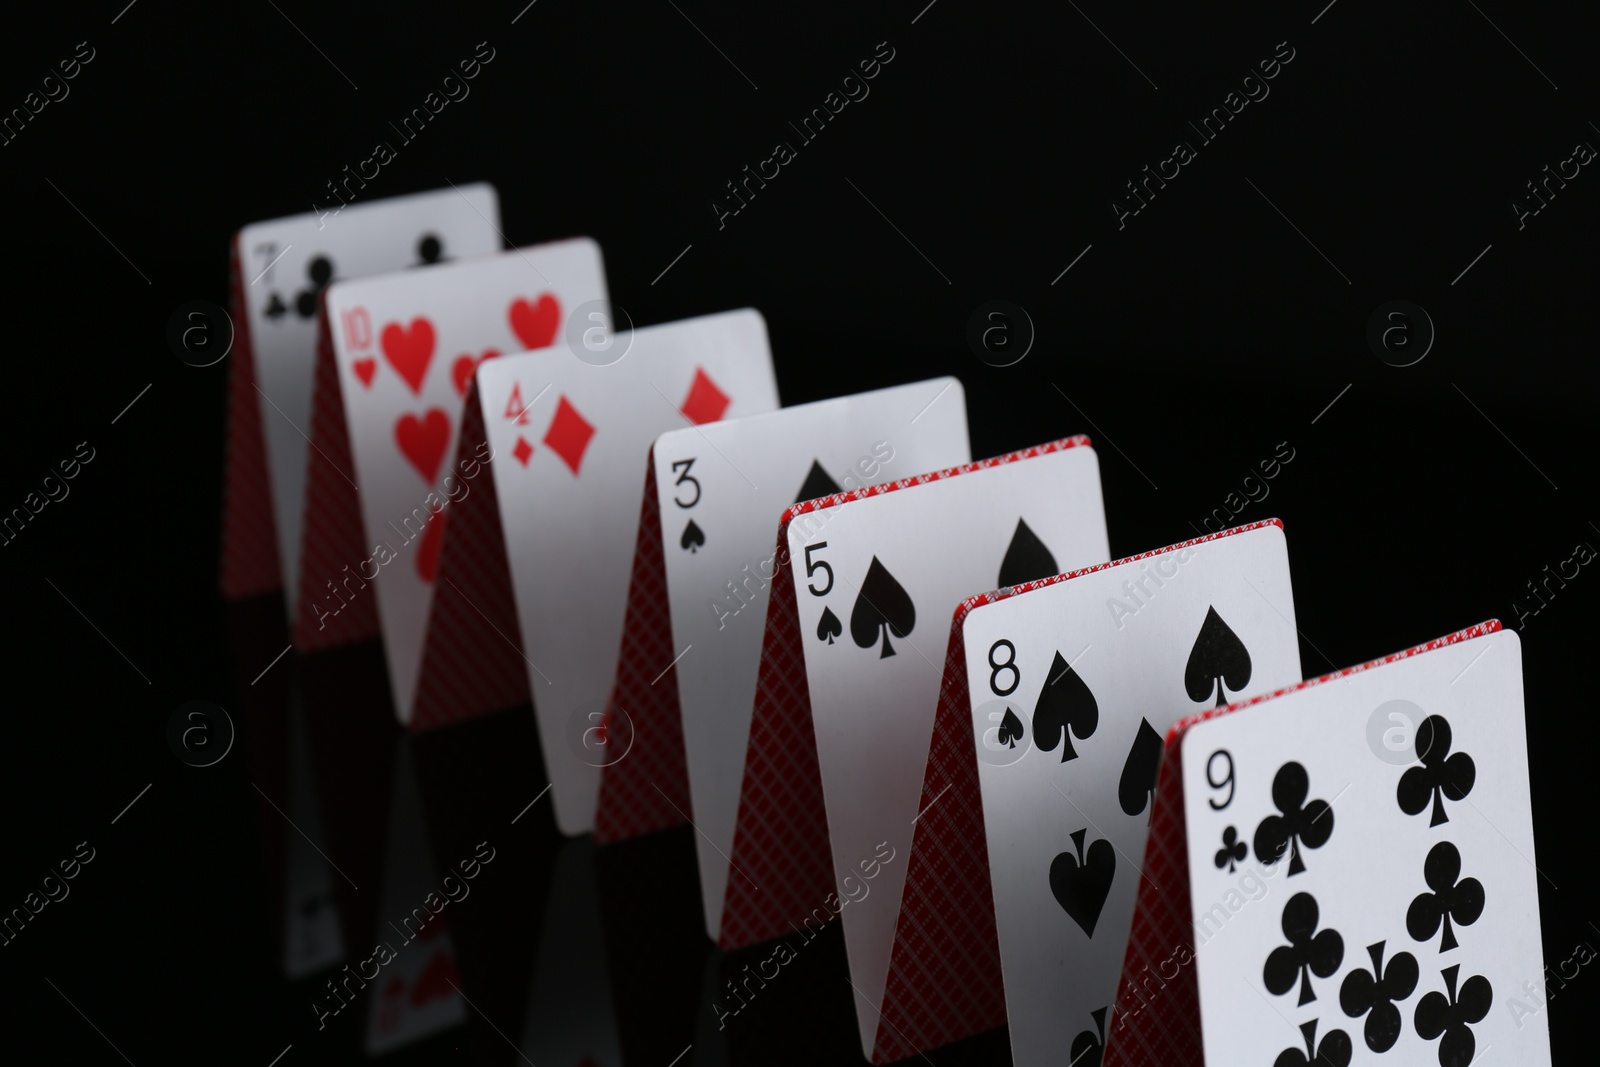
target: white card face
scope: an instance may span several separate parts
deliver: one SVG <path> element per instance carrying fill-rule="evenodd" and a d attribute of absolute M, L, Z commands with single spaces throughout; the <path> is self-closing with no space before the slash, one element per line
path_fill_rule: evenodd
<path fill-rule="evenodd" d="M 311 213 L 252 224 L 235 236 L 246 307 L 245 323 L 253 355 L 279 552 L 289 617 L 294 617 L 306 477 L 319 291 L 326 284 L 493 253 L 501 247 L 497 194 L 491 184 L 478 184 L 348 206 L 335 213 Z"/>
<path fill-rule="evenodd" d="M 607 298 L 599 247 L 591 239 L 579 238 L 445 266 L 332 286 L 327 301 L 371 561 L 351 561 L 351 574 L 360 570 L 372 586 L 353 595 L 376 595 L 397 715 L 403 723 L 410 717 L 449 500 L 471 490 L 453 464 L 464 395 L 475 367 L 502 354 L 558 344 L 569 314 L 582 305 Z M 344 601 L 330 595 L 321 609 L 339 609 Z M 327 577 L 343 589 L 342 572 Z"/>
<path fill-rule="evenodd" d="M 641 492 L 650 444 L 662 433 L 678 427 L 774 410 L 779 404 L 764 321 L 757 311 L 743 309 L 617 334 L 615 344 L 629 346 L 621 359 L 602 367 L 580 360 L 565 348 L 493 361 L 480 370 L 479 384 L 525 655 L 558 825 L 568 835 L 592 829 L 601 767 L 614 757 L 588 747 L 613 688 L 640 515 Z"/>
<path fill-rule="evenodd" d="M 758 673 L 777 529 L 783 511 L 792 503 L 970 461 L 964 395 L 958 380 L 941 378 L 663 434 L 654 447 L 655 486 L 662 517 L 663 546 L 675 654 L 686 649 L 676 667 L 708 935 L 718 937 Z"/>
<path fill-rule="evenodd" d="M 961 599 L 979 592 L 1105 561 L 1109 554 L 1096 455 L 1085 444 L 853 501 L 790 523 L 788 541 L 835 872 L 853 872 L 885 842 L 899 854 L 909 854 L 954 612 Z M 906 866 L 890 864 L 868 897 L 841 912 L 864 1052 L 872 1054 Z"/>
<path fill-rule="evenodd" d="M 1282 528 L 1269 525 L 1128 561 L 970 610 L 962 627 L 1013 1061 L 1020 1067 L 1051 1064 L 1085 1031 L 1104 1041 L 1093 1014 L 1114 1002 L 1138 891 L 1155 777 L 1166 732 L 1178 719 L 1253 694 L 1299 683 L 1301 676 L 1287 553 Z"/>
<path fill-rule="evenodd" d="M 1528 771 L 1519 638 L 1503 630 L 1423 652 L 1290 693 L 1192 727 L 1180 744 L 1203 1043 L 1207 1063 L 1267 1063 L 1296 1049 L 1305 1058 L 1306 1027 L 1314 1022 L 1316 1051 L 1333 1062 L 1376 1063 L 1427 1066 L 1488 1061 L 1540 1067 L 1550 1064 Z"/>
<path fill-rule="evenodd" d="M 449 923 L 450 893 L 434 869 L 422 804 L 407 738 L 396 749 L 379 927 L 376 934 L 385 953 L 377 945 L 350 969 L 361 977 L 376 969 L 377 973 L 361 995 L 367 997 L 367 1023 L 364 1047 L 369 1056 L 381 1055 L 465 1022 L 466 1005 L 457 989 L 459 974 Z"/>

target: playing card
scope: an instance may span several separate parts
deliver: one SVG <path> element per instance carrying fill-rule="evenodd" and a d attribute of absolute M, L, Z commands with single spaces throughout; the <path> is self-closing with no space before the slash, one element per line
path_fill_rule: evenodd
<path fill-rule="evenodd" d="M 410 718 L 439 553 L 451 502 L 471 492 L 470 479 L 478 470 L 450 464 L 465 394 L 476 366 L 503 353 L 554 345 L 569 315 L 606 297 L 600 250 L 592 240 L 579 238 L 439 267 L 332 285 L 327 295 L 327 313 L 365 534 L 358 559 L 344 559 L 334 550 L 307 551 L 302 572 L 303 590 L 316 628 L 375 596 L 397 714 L 403 723 Z"/>
<path fill-rule="evenodd" d="M 517 1049 L 530 1063 L 570 1065 L 577 1067 L 621 1067 L 622 1057 L 598 904 L 593 841 L 582 838 L 563 842 L 556 857 L 549 896 L 537 950 L 522 1039 Z"/>
<path fill-rule="evenodd" d="M 288 580 L 281 582 L 292 619 L 304 507 L 317 318 L 321 291 L 334 282 L 484 255 L 500 249 L 498 199 L 491 184 L 475 183 L 461 187 L 352 205 L 331 219 L 314 212 L 251 224 L 234 235 L 235 304 L 234 403 L 258 409 L 248 413 L 237 406 L 230 414 L 228 500 L 224 538 L 224 581 L 231 596 L 263 590 L 259 581 L 246 585 L 244 571 L 267 574 L 244 557 L 271 554 L 259 547 L 275 540 L 278 558 L 255 561 Z M 237 467 L 264 445 L 272 529 L 264 532 L 265 514 L 248 519 L 240 510 L 255 481 Z M 245 421 L 255 421 L 260 439 L 245 441 L 239 434 Z"/>
<path fill-rule="evenodd" d="M 683 821 L 678 813 L 693 810 L 707 932 L 717 938 L 757 678 L 770 580 L 775 572 L 774 531 L 783 510 L 793 503 L 969 461 L 964 394 L 955 378 L 943 378 L 788 408 L 776 412 L 667 432 L 653 446 L 653 500 L 663 565 L 651 577 L 663 577 L 671 630 L 640 635 L 657 641 L 657 655 L 630 663 L 625 649 L 614 703 L 629 709 L 642 752 L 604 769 L 601 813 L 617 812 L 610 823 L 644 824 L 638 832 Z M 678 748 L 677 774 L 653 756 Z M 661 595 L 651 582 L 636 583 L 629 597 Z M 675 732 L 681 707 L 681 736 Z"/>
<path fill-rule="evenodd" d="M 1345 1064 L 1382 1054 L 1384 1063 L 1467 1065 L 1493 1051 L 1496 1061 L 1537 1066 L 1551 1063 L 1545 1013 L 1534 1009 L 1543 976 L 1519 638 L 1490 623 L 1429 646 L 1265 697 L 1202 721 L 1179 723 L 1172 742 L 1179 762 L 1193 954 L 1206 1063 Z"/>
<path fill-rule="evenodd" d="M 288 710 L 287 819 L 298 831 L 284 837 L 285 865 L 283 972 L 291 980 L 300 980 L 341 961 L 344 956 L 342 927 L 334 896 L 334 873 L 312 842 L 326 839 L 316 793 L 304 720 L 306 712 L 297 694 Z"/>
<path fill-rule="evenodd" d="M 1016 595 L 978 598 L 958 611 L 972 730 L 1013 1060 L 1020 1067 L 1057 1063 L 1103 1047 L 1133 912 L 1163 735 L 1182 716 L 1297 682 L 1301 676 L 1287 553 L 1281 526 L 1268 522 L 1041 582 Z"/>
<path fill-rule="evenodd" d="M 886 846 L 903 855 L 910 849 L 940 686 L 951 614 L 963 598 L 983 589 L 1032 580 L 1102 561 L 1108 554 L 1096 456 L 1083 437 L 1040 448 L 1022 458 L 901 484 L 893 491 L 868 490 L 787 523 L 788 564 L 794 584 L 833 867 L 848 894 L 858 865 Z M 872 1055 L 905 873 L 904 864 L 886 863 L 866 894 L 841 911 L 864 1053 Z"/>
<path fill-rule="evenodd" d="M 336 990 L 367 997 L 364 1051 L 370 1056 L 380 1055 L 465 1022 L 467 1008 L 458 990 L 459 976 L 447 910 L 453 896 L 434 870 L 409 743 L 403 737 L 396 750 L 387 842 L 376 945 L 362 960 L 341 970 L 334 983 Z"/>
<path fill-rule="evenodd" d="M 641 478 L 652 441 L 668 429 L 772 410 L 779 404 L 764 322 L 755 310 L 745 309 L 616 334 L 616 346 L 626 354 L 603 365 L 581 359 L 565 348 L 493 361 L 479 369 L 477 383 L 494 459 L 490 464 L 517 608 L 518 622 L 559 828 L 571 835 L 592 829 L 600 767 L 628 755 L 625 722 L 610 730 L 603 713 L 615 679 L 628 582 L 638 531 Z"/>

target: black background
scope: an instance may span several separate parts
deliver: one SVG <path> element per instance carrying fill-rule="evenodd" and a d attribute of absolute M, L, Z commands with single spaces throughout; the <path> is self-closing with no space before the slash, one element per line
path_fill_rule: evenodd
<path fill-rule="evenodd" d="M 305 997 L 276 981 L 257 829 L 261 804 L 242 756 L 202 772 L 172 758 L 163 725 L 182 700 L 239 698 L 217 578 L 226 363 L 196 370 L 166 347 L 167 317 L 186 299 L 226 303 L 227 240 L 242 224 L 304 210 L 484 40 L 496 58 L 362 194 L 371 199 L 485 178 L 499 188 L 506 236 L 516 245 L 587 232 L 603 246 L 613 299 L 640 325 L 750 304 L 765 314 L 787 404 L 950 373 L 966 385 L 975 456 L 1086 431 L 1099 452 L 1114 555 L 1182 540 L 1283 440 L 1296 456 L 1241 518 L 1282 517 L 1288 534 L 1306 673 L 1359 662 L 1495 616 L 1515 628 L 1526 583 L 1600 537 L 1593 497 L 1594 243 L 1600 180 L 1586 168 L 1519 231 L 1510 201 L 1582 141 L 1600 145 L 1591 48 L 1572 6 L 1501 3 L 1136 5 L 847 4 L 578 3 L 494 4 L 108 3 L 12 21 L 1 43 L 0 109 L 10 110 L 85 39 L 96 57 L 0 154 L 6 242 L 3 509 L 9 512 L 82 440 L 96 460 L 0 554 L 6 601 L 2 907 L 8 910 L 81 839 L 100 856 L 1 956 L 10 1021 L 4 1040 L 75 1063 L 130 1062 L 245 1062 L 338 1058 L 305 1034 Z M 1553 965 L 1594 940 L 1591 684 L 1599 579 L 1586 568 L 1522 626 L 1544 957 Z M 710 203 L 746 163 L 753 166 L 881 40 L 896 54 L 857 101 L 720 230 Z M 1120 231 L 1112 202 L 1283 40 L 1296 52 L 1269 88 Z M 1025 306 L 1038 337 L 1020 365 L 986 366 L 965 344 L 968 316 L 991 297 Z M 1423 362 L 1397 369 L 1366 343 L 1368 316 L 1396 298 L 1426 307 L 1439 336 Z M 1596 980 L 1586 968 L 1549 1007 L 1557 1063 L 1590 1048 Z M 840 1062 L 853 1062 L 848 999 L 826 994 L 808 1025 L 844 1035 Z M 445 1039 L 429 1056 L 465 1060 L 467 1043 Z M 115 827 L 108 821 L 148 783 L 152 788 Z M 837 970 L 794 982 L 833 989 Z"/>

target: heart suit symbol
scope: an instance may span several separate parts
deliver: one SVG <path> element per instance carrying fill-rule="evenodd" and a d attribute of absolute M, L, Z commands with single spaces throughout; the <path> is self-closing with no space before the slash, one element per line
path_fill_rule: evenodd
<path fill-rule="evenodd" d="M 394 430 L 396 442 L 403 456 L 421 475 L 428 486 L 434 484 L 448 445 L 451 428 L 449 418 L 441 408 L 431 408 L 420 418 L 408 412 L 397 420 Z"/>

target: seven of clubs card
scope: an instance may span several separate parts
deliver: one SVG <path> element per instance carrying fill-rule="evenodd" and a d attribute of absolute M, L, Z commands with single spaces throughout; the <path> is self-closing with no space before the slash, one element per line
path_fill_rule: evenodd
<path fill-rule="evenodd" d="M 956 379 L 944 378 L 798 406 L 706 427 L 677 429 L 661 436 L 654 447 L 655 488 L 661 512 L 667 586 L 677 677 L 708 934 L 715 940 L 719 931 L 761 652 L 770 580 L 776 568 L 774 534 L 780 515 L 790 504 L 969 461 L 964 392 Z"/>
<path fill-rule="evenodd" d="M 505 352 L 543 348 L 556 342 L 569 311 L 607 297 L 600 251 L 592 240 L 580 238 L 435 268 L 332 285 L 328 306 L 365 526 L 379 574 L 374 582 L 397 713 L 403 722 L 410 716 L 449 501 L 470 490 L 454 466 L 454 448 L 464 396 L 476 366 Z"/>
<path fill-rule="evenodd" d="M 1014 1062 L 1020 1067 L 1067 1062 L 1066 1051 L 1083 1031 L 1103 1042 L 1104 1011 L 1114 1000 L 1137 894 L 1155 780 L 1165 733 L 1179 718 L 1301 679 L 1287 552 L 1282 529 L 1271 523 L 1132 559 L 972 609 L 962 622 L 991 877 Z"/>
<path fill-rule="evenodd" d="M 918 808 L 954 608 L 968 595 L 1104 561 L 1109 556 L 1096 455 L 1085 443 L 862 498 L 791 522 L 788 542 L 835 871 L 851 871 L 883 843 L 908 854 Z M 841 913 L 853 982 L 866 1004 L 856 1004 L 863 1045 L 869 1056 L 877 1027 L 906 867 L 887 864 L 870 897 Z"/>
<path fill-rule="evenodd" d="M 1518 637 L 1499 630 L 1329 679 L 1191 727 L 1179 741 L 1204 1049 L 1207 1062 L 1274 1065 L 1381 1063 L 1467 1067 L 1492 1047 L 1496 1061 L 1533 1067 L 1550 1064 L 1545 1013 L 1536 1009 L 1543 973 Z"/>
<path fill-rule="evenodd" d="M 626 355 L 604 366 L 582 361 L 565 347 L 486 363 L 478 378 L 520 629 L 559 828 L 570 835 L 592 829 L 601 768 L 626 754 L 607 751 L 600 726 L 614 683 L 640 516 L 641 476 L 653 440 L 669 429 L 773 410 L 779 405 L 765 326 L 759 313 L 745 309 L 616 334 Z"/>
<path fill-rule="evenodd" d="M 252 224 L 236 235 L 236 252 L 242 273 L 246 323 L 253 357 L 285 594 L 293 618 L 309 445 L 299 428 L 309 428 L 319 295 L 330 283 L 489 254 L 500 249 L 497 196 L 492 186 L 480 183 L 453 189 L 395 198 L 341 209 L 336 218 L 319 218 L 316 212 Z"/>

